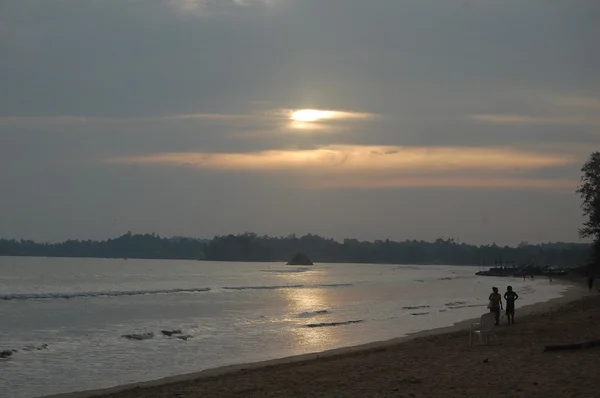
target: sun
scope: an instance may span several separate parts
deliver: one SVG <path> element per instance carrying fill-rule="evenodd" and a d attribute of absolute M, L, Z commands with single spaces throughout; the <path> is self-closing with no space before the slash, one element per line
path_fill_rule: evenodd
<path fill-rule="evenodd" d="M 291 113 L 291 119 L 298 122 L 313 122 L 330 117 L 331 112 L 327 111 L 318 110 L 312 109 L 302 109 L 300 110 L 296 110 Z"/>

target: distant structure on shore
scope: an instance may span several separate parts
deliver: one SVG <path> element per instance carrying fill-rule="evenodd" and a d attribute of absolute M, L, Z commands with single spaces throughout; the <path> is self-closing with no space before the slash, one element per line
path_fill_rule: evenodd
<path fill-rule="evenodd" d="M 552 276 L 566 275 L 569 273 L 569 269 L 563 267 L 559 268 L 548 266 L 539 266 L 531 264 L 516 266 L 515 262 L 496 262 L 496 266 L 484 271 L 477 272 L 476 275 L 483 276 L 494 276 L 498 277 L 509 276 L 515 277 L 516 276 L 539 276 L 543 275 Z M 507 267 L 505 264 L 511 265 Z"/>
<path fill-rule="evenodd" d="M 302 253 L 298 253 L 286 264 L 289 265 L 314 265 L 314 264 L 306 255 Z"/>

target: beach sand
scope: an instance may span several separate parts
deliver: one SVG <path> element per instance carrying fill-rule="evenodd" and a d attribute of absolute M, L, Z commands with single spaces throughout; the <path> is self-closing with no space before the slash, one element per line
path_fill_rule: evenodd
<path fill-rule="evenodd" d="M 461 322 L 450 328 L 419 333 L 410 337 L 328 352 L 259 363 L 233 366 L 139 384 L 89 392 L 58 395 L 62 398 L 80 398 L 94 396 L 106 398 L 123 398 L 146 397 L 150 398 L 235 397 L 508 397 L 600 397 L 600 347 L 566 351 L 544 352 L 545 345 L 564 344 L 600 339 L 600 294 L 586 295 L 580 288 L 571 288 L 564 297 L 517 310 L 516 325 L 498 327 L 498 340 L 487 345 L 468 347 L 468 322 Z"/>

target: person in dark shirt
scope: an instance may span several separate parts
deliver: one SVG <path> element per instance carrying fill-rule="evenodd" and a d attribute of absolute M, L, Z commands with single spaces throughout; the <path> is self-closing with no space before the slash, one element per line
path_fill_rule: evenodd
<path fill-rule="evenodd" d="M 500 312 L 502 308 L 502 297 L 499 293 L 497 287 L 493 287 L 493 291 L 491 295 L 489 297 L 489 306 L 490 312 L 495 314 L 495 324 L 499 326 Z"/>
<path fill-rule="evenodd" d="M 514 324 L 515 305 L 515 301 L 519 298 L 518 293 L 514 292 L 512 286 L 508 286 L 506 291 L 504 295 L 504 299 L 506 300 L 506 315 L 508 320 L 508 324 Z"/>

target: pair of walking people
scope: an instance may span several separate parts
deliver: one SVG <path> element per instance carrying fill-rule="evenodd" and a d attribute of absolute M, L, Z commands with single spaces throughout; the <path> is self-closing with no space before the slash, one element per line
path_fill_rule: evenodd
<path fill-rule="evenodd" d="M 500 314 L 503 308 L 502 297 L 499 292 L 497 287 L 493 287 L 493 291 L 489 298 L 489 302 L 488 306 L 491 313 L 494 313 L 495 317 L 495 324 L 499 326 Z M 514 292 L 512 286 L 508 286 L 504 296 L 506 303 L 506 308 L 505 312 L 508 320 L 508 324 L 514 324 L 515 302 L 518 298 L 518 294 Z"/>

